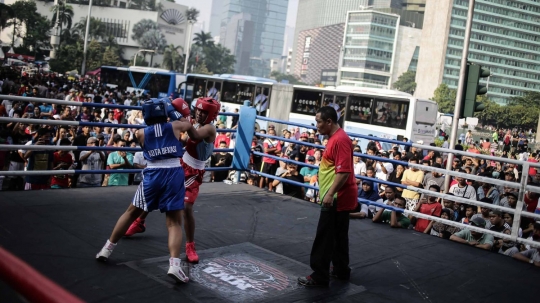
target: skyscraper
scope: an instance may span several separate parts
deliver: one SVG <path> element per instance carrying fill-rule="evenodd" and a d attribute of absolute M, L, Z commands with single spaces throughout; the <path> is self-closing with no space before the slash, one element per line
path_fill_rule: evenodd
<path fill-rule="evenodd" d="M 211 34 L 214 38 L 214 42 L 219 43 L 220 29 L 221 23 L 222 11 L 224 7 L 224 0 L 212 0 L 212 3 L 210 21 L 209 30 Z"/>
<path fill-rule="evenodd" d="M 263 77 L 268 77 L 270 73 L 270 68 L 271 60 L 282 56 L 283 50 L 284 36 L 288 4 L 288 0 L 223 0 L 223 6 L 221 24 L 220 42 L 232 52 L 236 57 L 235 73 Z"/>
<path fill-rule="evenodd" d="M 540 90 L 540 26 L 540 3 L 531 1 L 476 0 L 468 59 L 469 61 L 489 68 L 491 72 L 489 79 L 488 98 L 500 104 L 506 104 L 511 97 L 523 95 L 525 91 Z M 465 0 L 438 0 L 427 2 L 416 79 L 417 85 L 416 96 L 424 98 L 431 98 L 436 88 L 443 82 L 455 90 L 458 84 L 466 21 L 469 1 Z"/>

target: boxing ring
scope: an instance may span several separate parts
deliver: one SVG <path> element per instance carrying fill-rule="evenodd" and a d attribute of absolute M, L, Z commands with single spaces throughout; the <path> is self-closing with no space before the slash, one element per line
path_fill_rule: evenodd
<path fill-rule="evenodd" d="M 485 302 L 531 301 L 537 298 L 536 286 L 540 273 L 536 268 L 501 255 L 403 229 L 392 229 L 386 224 L 374 224 L 367 220 L 350 220 L 350 237 L 351 279 L 347 282 L 333 280 L 329 288 L 307 289 L 296 285 L 296 277 L 309 273 L 309 256 L 320 211 L 318 205 L 267 191 L 245 184 L 204 183 L 194 209 L 197 222 L 196 239 L 201 264 L 188 268 L 192 281 L 185 285 L 176 285 L 166 277 L 168 255 L 165 217 L 157 215 L 146 221 L 146 232 L 121 241 L 108 265 L 96 262 L 93 257 L 108 236 L 119 215 L 125 210 L 136 190 L 135 186 L 64 189 L 57 190 L 0 192 L 0 246 L 38 271 L 29 273 L 17 269 L 25 265 L 0 257 L 0 302 L 23 302 L 22 295 L 32 302 L 44 302 L 42 294 L 51 293 L 51 289 L 65 289 L 69 298 L 58 296 L 46 302 L 78 302 L 76 297 L 86 302 L 254 302 L 315 302 L 458 302 L 462 301 Z M 242 107 L 232 166 L 225 169 L 247 170 L 254 120 L 259 119 L 249 107 Z M 496 180 L 489 180 L 520 188 L 518 208 L 503 210 L 514 213 L 518 224 L 521 215 L 534 218 L 539 215 L 521 212 L 524 190 L 538 190 L 525 183 L 512 183 Z M 36 291 L 23 287 L 36 284 L 38 272 L 48 278 L 53 284 L 39 284 Z M 443 220 L 377 203 L 381 207 L 435 220 Z M 0 172 L 4 175 L 53 174 L 45 171 Z M 500 237 L 533 245 L 513 235 L 496 234 Z M 470 204 L 498 208 L 503 207 L 463 199 Z M 111 173 L 107 171 L 65 171 L 61 173 Z M 280 178 L 252 170 L 249 172 L 274 179 Z M 394 160 L 361 154 L 365 157 L 390 162 Z M 64 146 L 67 150 L 91 149 L 87 147 Z M 100 150 L 129 150 L 120 148 L 100 147 Z M 464 227 L 459 223 L 444 220 L 446 224 Z M 428 192 L 423 189 L 404 187 L 419 192 Z M 0 118 L 0 122 L 13 122 L 8 118 Z M 0 145 L 0 149 L 21 148 Z M 430 167 L 420 166 L 425 170 L 437 170 Z M 46 146 L 57 151 L 57 146 Z M 356 176 L 367 181 L 371 178 Z M 458 172 L 445 172 L 459 176 Z"/>

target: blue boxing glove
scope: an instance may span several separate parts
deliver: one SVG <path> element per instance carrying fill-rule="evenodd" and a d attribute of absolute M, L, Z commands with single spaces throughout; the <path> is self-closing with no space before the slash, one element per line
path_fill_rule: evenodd
<path fill-rule="evenodd" d="M 169 118 L 171 122 L 180 120 L 183 116 L 183 115 L 174 108 L 170 102 L 167 102 L 167 115 Z"/>

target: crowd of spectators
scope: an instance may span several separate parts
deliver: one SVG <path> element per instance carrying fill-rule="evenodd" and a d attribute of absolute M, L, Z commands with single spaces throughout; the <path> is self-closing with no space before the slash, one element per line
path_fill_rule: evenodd
<path fill-rule="evenodd" d="M 137 125 L 143 122 L 141 111 L 135 110 L 112 109 L 84 106 L 85 102 L 129 105 L 138 105 L 149 97 L 135 91 L 130 92 L 102 85 L 94 78 L 69 79 L 52 75 L 47 76 L 39 75 L 30 79 L 26 78 L 15 80 L 6 78 L 0 81 L 0 94 L 81 102 L 81 106 L 70 106 L 45 103 L 39 104 L 34 101 L 22 101 L 2 100 L 0 104 L 0 117 L 89 122 L 103 122 L 111 125 L 106 127 L 88 127 L 64 126 L 15 122 L 0 125 L 0 144 L 27 145 L 53 145 L 138 147 L 138 142 L 134 134 L 135 128 L 126 128 L 114 126 L 118 124 L 130 124 Z M 0 169 L 13 171 L 50 170 L 59 170 L 59 174 L 51 176 L 0 177 L 0 189 L 17 190 L 29 190 L 34 189 L 129 185 L 140 182 L 140 176 L 133 174 L 112 173 L 114 171 L 133 168 L 144 168 L 146 164 L 141 152 L 65 151 L 37 151 L 20 149 L 12 151 L 0 151 Z M 62 174 L 61 170 L 68 169 L 91 170 L 111 170 L 110 174 L 88 174 L 70 175 Z"/>

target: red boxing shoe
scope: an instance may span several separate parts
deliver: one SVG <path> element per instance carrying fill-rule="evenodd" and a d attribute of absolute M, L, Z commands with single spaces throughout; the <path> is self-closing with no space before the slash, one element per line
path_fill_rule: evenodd
<path fill-rule="evenodd" d="M 143 221 L 138 218 L 131 224 L 125 235 L 126 236 L 128 237 L 133 235 L 137 233 L 141 233 L 145 232 L 145 226 L 144 221 Z"/>
<path fill-rule="evenodd" d="M 186 252 L 187 260 L 188 262 L 197 264 L 199 262 L 199 258 L 196 252 L 195 245 L 195 243 L 193 242 L 186 242 Z"/>

